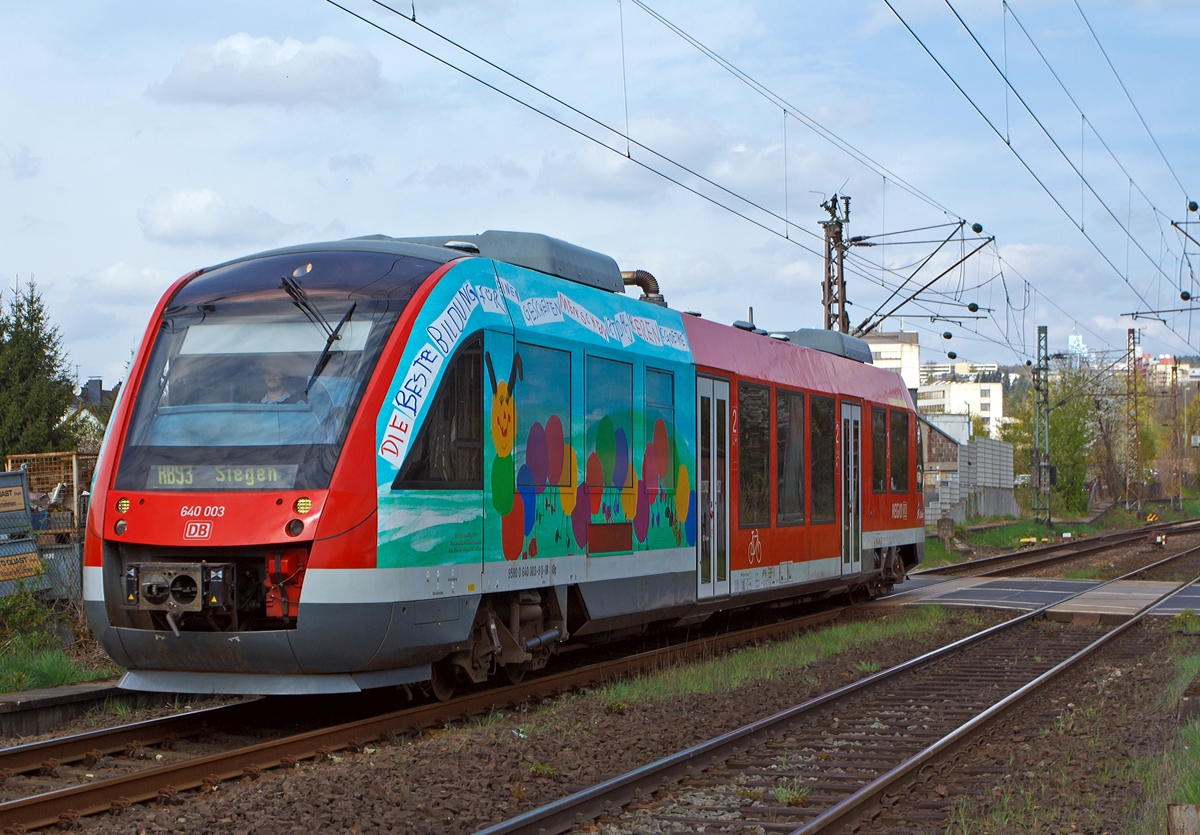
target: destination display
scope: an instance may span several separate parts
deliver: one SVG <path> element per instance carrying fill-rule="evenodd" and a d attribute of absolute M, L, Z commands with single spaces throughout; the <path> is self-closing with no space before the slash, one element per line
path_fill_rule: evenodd
<path fill-rule="evenodd" d="M 298 465 L 259 465 L 237 466 L 215 465 L 151 465 L 146 485 L 147 490 L 251 490 L 292 489 L 296 480 Z"/>

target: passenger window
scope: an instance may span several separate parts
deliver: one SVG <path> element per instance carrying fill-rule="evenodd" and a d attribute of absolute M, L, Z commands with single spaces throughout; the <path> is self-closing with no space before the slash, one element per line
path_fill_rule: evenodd
<path fill-rule="evenodd" d="M 916 438 L 916 488 L 918 492 L 924 492 L 924 466 L 925 460 L 924 456 L 923 431 L 920 420 L 918 419 L 915 426 Z"/>
<path fill-rule="evenodd" d="M 777 389 L 776 396 L 777 501 L 777 525 L 782 526 L 803 525 L 805 520 L 803 468 L 804 460 L 804 394 Z"/>
<path fill-rule="evenodd" d="M 525 343 L 517 343 L 517 353 L 521 358 L 523 374 L 521 383 L 515 387 L 516 426 L 515 445 L 518 485 L 540 487 L 545 485 L 571 487 L 570 456 L 564 456 L 565 446 L 571 443 L 571 353 Z"/>
<path fill-rule="evenodd" d="M 887 417 L 885 408 L 875 407 L 872 411 L 872 444 L 871 448 L 872 462 L 872 488 L 874 493 L 885 493 L 887 489 Z"/>
<path fill-rule="evenodd" d="M 483 489 L 483 420 L 482 341 L 477 338 L 459 352 L 446 369 L 441 384 L 425 418 L 424 423 L 403 467 L 393 483 L 393 489 Z"/>
<path fill-rule="evenodd" d="M 633 368 L 631 364 L 589 356 L 586 361 L 587 410 L 586 417 L 586 450 L 585 480 L 589 488 L 624 487 L 629 479 L 629 469 L 632 464 L 633 384 Z"/>
<path fill-rule="evenodd" d="M 836 518 L 836 441 L 837 419 L 834 399 L 814 395 L 811 399 L 810 426 L 810 485 L 812 522 L 816 524 L 834 522 Z"/>
<path fill-rule="evenodd" d="M 675 458 L 674 433 L 674 380 L 673 373 L 650 368 L 646 368 L 645 437 L 647 455 L 653 454 L 659 486 L 668 490 L 674 488 L 677 464 Z"/>
<path fill-rule="evenodd" d="M 770 526 L 769 468 L 770 438 L 770 389 L 764 386 L 745 383 L 738 383 L 738 465 L 739 485 L 738 513 L 739 527 Z"/>
<path fill-rule="evenodd" d="M 890 443 L 891 461 L 891 492 L 896 493 L 909 493 L 909 457 L 908 453 L 909 447 L 908 431 L 909 417 L 907 412 L 896 410 L 891 410 L 891 435 Z"/>

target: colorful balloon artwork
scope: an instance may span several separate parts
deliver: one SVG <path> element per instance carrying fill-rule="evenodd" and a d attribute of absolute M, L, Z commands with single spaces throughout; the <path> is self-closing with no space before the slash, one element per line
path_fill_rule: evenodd
<path fill-rule="evenodd" d="M 560 521 L 552 542 L 565 538 L 569 554 L 588 547 L 588 530 L 594 516 L 603 513 L 605 522 L 630 522 L 637 543 L 646 544 L 652 525 L 656 527 L 668 520 L 678 546 L 696 544 L 696 494 L 688 468 L 683 463 L 674 468 L 674 485 L 663 483 L 672 473 L 676 445 L 663 418 L 656 419 L 642 454 L 640 478 L 631 442 L 625 428 L 616 426 L 610 415 L 602 417 L 596 427 L 595 449 L 586 457 L 583 483 L 579 479 L 579 457 L 569 441 L 569 432 L 558 415 L 549 416 L 545 423 L 533 422 L 525 438 L 523 463 L 517 468 L 514 454 L 518 419 L 513 391 L 518 381 L 525 379 L 521 355 L 516 354 L 507 380 L 497 380 L 490 353 L 484 353 L 493 394 L 491 432 L 496 455 L 492 462 L 490 481 L 493 505 L 501 517 L 501 537 L 505 560 L 537 557 L 538 543 L 532 535 L 544 511 Z M 562 527 L 569 517 L 569 530 Z"/>

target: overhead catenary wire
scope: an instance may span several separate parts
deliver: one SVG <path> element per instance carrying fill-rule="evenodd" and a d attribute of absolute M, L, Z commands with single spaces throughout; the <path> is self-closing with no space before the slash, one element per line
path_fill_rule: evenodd
<path fill-rule="evenodd" d="M 886 177 L 914 197 L 947 214 L 958 217 L 955 213 L 927 194 L 902 178 L 805 113 L 799 108 L 720 55 L 652 8 L 643 0 L 631 0 L 651 17 L 675 34 L 775 106 L 783 109 L 819 136 L 876 173 Z"/>
<path fill-rule="evenodd" d="M 789 239 L 766 223 L 694 186 L 629 154 L 541 107 L 412 42 L 398 33 L 332 0 L 327 0 L 330 5 L 453 70 L 500 94 L 511 101 L 545 117 L 585 139 L 612 152 L 625 156 L 641 168 L 772 234 L 785 239 L 818 258 L 823 257 L 821 253 L 793 239 Z M 617 130 L 466 48 L 444 35 L 377 0 L 371 0 L 378 6 L 419 27 L 431 35 L 484 63 L 497 71 L 622 139 L 626 138 L 626 132 Z M 629 144 L 638 148 L 755 210 L 785 223 L 785 228 L 798 229 L 819 240 L 818 235 L 680 163 L 668 156 L 630 138 Z M 915 303 L 922 296 L 929 294 L 941 297 L 928 300 L 935 305 L 953 304 L 962 307 L 962 301 L 945 292 L 929 289 L 913 299 Z M 886 283 L 847 264 L 847 271 L 886 287 Z M 880 271 L 883 265 L 875 265 L 868 259 L 855 259 Z M 1012 347 L 1011 338 L 1000 331 L 1008 347 Z M 1038 295 L 1042 294 L 1026 282 Z"/>
<path fill-rule="evenodd" d="M 1158 208 L 1145 191 L 1134 179 L 1124 163 L 1120 160 L 1070 91 L 1031 34 L 1012 8 L 1008 0 L 1002 0 L 1006 15 L 1011 15 L 1045 66 L 1081 117 L 1084 122 L 1112 160 L 1129 182 L 1130 189 L 1137 191 L 1158 219 L 1167 217 Z M 1007 84 L 1007 69 L 1004 77 Z"/>
<path fill-rule="evenodd" d="M 1074 4 L 1106 61 L 1151 140 L 1158 151 L 1163 161 L 1175 180 L 1186 200 L 1188 192 L 1168 160 L 1159 143 L 1141 113 L 1127 87 L 1113 64 L 1085 13 L 1080 5 L 1078 0 L 1074 0 Z"/>
<path fill-rule="evenodd" d="M 778 237 L 782 238 L 817 257 L 824 258 L 822 253 L 761 222 L 633 156 L 622 153 L 619 149 L 523 99 L 504 90 L 446 59 L 423 48 L 393 31 L 347 8 L 334 0 L 325 0 L 331 5 L 463 75 L 502 95 L 512 101 L 545 117 L 578 135 L 614 153 L 618 153 L 645 170 L 660 177 Z M 498 65 L 425 24 L 407 16 L 380 0 L 370 0 L 376 5 L 417 26 L 431 35 L 478 60 L 509 78 L 566 108 L 599 127 L 611 132 L 636 147 L 706 183 L 735 199 L 785 224 L 785 228 L 797 229 L 819 241 L 822 237 L 750 199 L 716 182 L 685 165 L 635 139 L 629 138 L 611 126 Z M 869 279 L 874 277 L 850 267 L 850 273 Z M 863 258 L 872 267 L 877 266 Z"/>
<path fill-rule="evenodd" d="M 1116 266 L 1093 238 L 1077 224 L 1059 199 L 1036 172 L 1020 152 L 1005 139 L 1004 135 L 931 50 L 894 6 L 891 0 L 883 0 L 904 27 L 941 71 L 991 129 L 1005 144 L 1019 162 L 1047 195 L 1088 241 L 1099 255 L 1130 288 L 1143 303 L 1149 304 L 1140 292 Z M 1177 332 L 1170 328 L 1173 334 L 1191 350 L 1192 346 Z"/>
<path fill-rule="evenodd" d="M 1162 270 L 1160 265 L 1146 250 L 1099 194 L 1084 175 L 1081 169 L 1070 157 L 1055 138 L 1001 69 L 950 0 L 943 1 L 997 73 L 1004 79 L 1005 83 L 1022 106 L 1078 177 L 1081 182 L 1099 203 L 1127 237 L 1132 242 L 1151 264 L 1155 266 L 1159 273 L 1170 280 L 1170 276 Z M 1085 235 L 1083 214 L 1076 224 L 1068 211 L 1063 207 L 1064 213 L 1079 229 Z M 1123 278 L 1133 287 L 1125 274 Z M 1005 143 L 1012 149 L 1011 143 Z"/>

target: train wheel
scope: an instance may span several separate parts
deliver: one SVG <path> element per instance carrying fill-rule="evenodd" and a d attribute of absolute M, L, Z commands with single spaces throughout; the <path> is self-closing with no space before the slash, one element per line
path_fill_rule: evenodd
<path fill-rule="evenodd" d="M 432 665 L 431 670 L 430 688 L 436 699 L 443 702 L 452 698 L 455 692 L 457 682 L 453 666 L 447 661 L 443 660 Z"/>
<path fill-rule="evenodd" d="M 520 665 L 516 664 L 505 664 L 503 667 L 503 674 L 506 680 L 511 684 L 519 684 L 524 680 L 527 671 Z"/>

